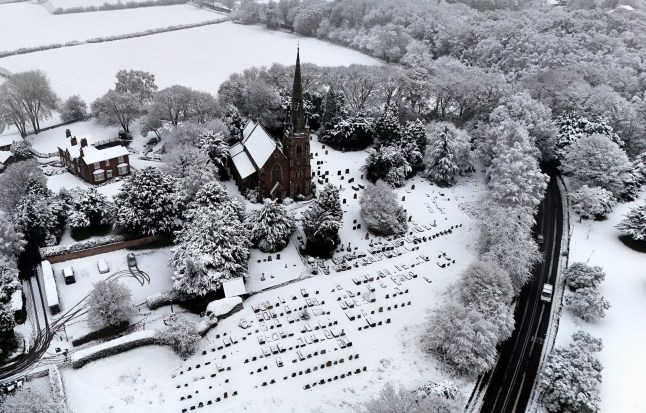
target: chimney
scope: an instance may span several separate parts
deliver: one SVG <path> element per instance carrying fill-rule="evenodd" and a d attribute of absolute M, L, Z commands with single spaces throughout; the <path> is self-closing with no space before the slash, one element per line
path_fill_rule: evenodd
<path fill-rule="evenodd" d="M 72 136 L 70 129 L 66 129 L 65 134 L 66 134 L 66 138 L 71 138 Z"/>
<path fill-rule="evenodd" d="M 71 146 L 76 146 L 78 142 L 77 143 L 77 138 L 74 136 L 72 136 L 70 142 Z"/>
<path fill-rule="evenodd" d="M 81 138 L 80 143 L 81 147 L 85 147 L 88 146 L 87 139 L 85 138 Z"/>
<path fill-rule="evenodd" d="M 79 157 L 84 157 L 83 146 L 81 146 L 81 148 L 79 150 Z"/>

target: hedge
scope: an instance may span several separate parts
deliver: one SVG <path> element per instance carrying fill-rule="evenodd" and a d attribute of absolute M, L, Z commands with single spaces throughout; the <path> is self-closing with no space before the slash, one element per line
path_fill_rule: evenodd
<path fill-rule="evenodd" d="M 125 9 L 129 9 L 145 7 L 164 6 L 189 3 L 189 0 L 146 0 L 144 1 L 132 1 L 125 3 L 120 2 L 111 4 L 107 2 L 100 6 L 80 6 L 68 8 L 56 8 L 53 12 L 54 15 L 80 13 L 102 11 L 109 11 Z"/>
<path fill-rule="evenodd" d="M 100 339 L 104 339 L 109 337 L 120 333 L 126 330 L 130 326 L 130 322 L 127 320 L 122 320 L 118 325 L 105 327 L 98 330 L 92 331 L 86 334 L 73 338 L 72 343 L 73 346 L 79 346 L 92 341 Z"/>
<path fill-rule="evenodd" d="M 153 330 L 140 331 L 85 349 L 80 350 L 72 354 L 71 360 L 73 368 L 79 368 L 89 363 L 103 358 L 121 353 L 139 347 L 149 345 L 156 345 L 161 344 L 156 337 L 157 332 Z"/>
<path fill-rule="evenodd" d="M 52 256 L 61 255 L 84 250 L 114 243 L 125 241 L 125 237 L 121 235 L 108 235 L 108 236 L 93 238 L 86 240 L 64 245 L 59 245 L 41 248 L 40 252 L 42 259 L 45 259 Z"/>
<path fill-rule="evenodd" d="M 48 371 L 51 390 L 52 398 L 57 405 L 59 413 L 68 413 L 69 411 L 66 401 L 65 393 L 59 369 L 55 364 L 51 364 Z"/>

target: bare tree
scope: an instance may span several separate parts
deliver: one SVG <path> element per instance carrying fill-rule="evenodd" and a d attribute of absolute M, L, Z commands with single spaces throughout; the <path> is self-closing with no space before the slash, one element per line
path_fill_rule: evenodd
<path fill-rule="evenodd" d="M 149 102 L 158 88 L 155 82 L 155 76 L 152 74 L 144 71 L 126 70 L 120 70 L 116 75 L 117 81 L 115 84 L 115 90 L 118 92 L 127 92 L 132 93 L 138 96 L 140 102 Z"/>
<path fill-rule="evenodd" d="M 129 132 L 129 127 L 131 122 L 143 114 L 142 108 L 138 96 L 130 92 L 118 92 L 111 89 L 103 96 L 94 101 L 91 106 L 93 114 L 98 117 L 99 121 L 108 125 L 115 125 L 120 126 L 125 132 Z"/>
<path fill-rule="evenodd" d="M 5 125 L 13 123 L 22 135 L 26 136 L 26 124 L 30 123 L 35 133 L 40 132 L 40 121 L 51 117 L 52 110 L 56 109 L 57 96 L 52 89 L 48 79 L 42 71 L 28 71 L 11 75 L 0 89 L 0 123 Z"/>

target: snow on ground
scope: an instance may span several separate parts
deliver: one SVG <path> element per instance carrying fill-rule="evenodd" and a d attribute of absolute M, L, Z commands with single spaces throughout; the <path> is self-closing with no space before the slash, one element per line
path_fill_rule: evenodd
<path fill-rule="evenodd" d="M 159 412 L 166 399 L 164 384 L 158 378 L 166 376 L 177 364 L 178 358 L 169 348 L 160 346 L 149 346 L 144 348 L 135 349 L 109 358 L 91 363 L 77 370 L 66 368 L 61 370 L 63 380 L 67 395 L 67 400 L 71 411 L 78 412 L 108 412 L 131 413 Z"/>
<path fill-rule="evenodd" d="M 252 249 L 249 261 L 249 274 L 253 274 L 247 282 L 245 287 L 247 292 L 259 291 L 278 284 L 291 280 L 296 279 L 306 272 L 306 267 L 298 252 L 294 237 L 290 242 L 282 252 L 269 254 L 264 253 L 257 249 Z M 271 261 L 267 260 L 271 257 Z M 262 279 L 264 274 L 264 280 Z"/>
<path fill-rule="evenodd" d="M 125 1 L 123 0 L 49 0 L 49 3 L 53 5 L 56 8 L 64 8 L 96 6 L 103 6 L 106 2 L 107 4 L 128 3 L 139 3 L 144 1 L 132 0 Z M 83 13 L 83 15 L 90 14 L 88 13 Z M 103 10 L 99 13 L 105 13 Z M 146 9 L 151 7 L 143 7 Z M 166 7 L 173 7 L 171 6 L 163 6 Z"/>
<path fill-rule="evenodd" d="M 300 41 L 302 62 L 333 66 L 355 63 L 370 64 L 380 64 L 377 60 L 352 50 L 315 39 L 268 30 L 260 26 L 247 26 L 226 22 L 221 24 L 125 40 L 57 49 L 0 59 L 0 66 L 13 72 L 37 69 L 45 71 L 50 78 L 53 88 L 63 99 L 74 94 L 79 94 L 89 103 L 113 87 L 115 73 L 123 68 L 149 71 L 155 75 L 157 84 L 161 89 L 175 84 L 179 84 L 216 94 L 219 86 L 231 74 L 252 66 L 270 65 L 275 62 L 290 65 L 294 63 L 296 43 Z"/>
<path fill-rule="evenodd" d="M 572 214 L 573 233 L 570 245 L 569 263 L 578 262 L 586 262 L 590 265 L 602 266 L 606 273 L 606 279 L 599 287 L 599 291 L 611 304 L 605 318 L 596 323 L 587 323 L 576 318 L 566 309 L 561 317 L 556 346 L 567 346 L 571 341 L 572 332 L 582 329 L 603 340 L 604 350 L 597 355 L 603 366 L 603 381 L 601 387 L 601 413 L 624 412 L 646 412 L 646 402 L 643 396 L 643 375 L 646 368 L 646 354 L 644 350 L 644 341 L 646 337 L 646 327 L 642 318 L 646 312 L 646 253 L 639 253 L 625 246 L 618 238 L 621 234 L 615 227 L 631 209 L 644 202 L 643 195 L 639 201 L 625 204 L 619 204 L 606 221 L 596 222 L 584 221 L 580 224 L 576 215 Z"/>
<path fill-rule="evenodd" d="M 131 290 L 133 303 L 138 304 L 143 303 L 148 296 L 167 290 L 171 287 L 172 268 L 166 266 L 169 254 L 169 248 L 157 248 L 159 249 L 121 250 L 63 262 L 52 265 L 57 285 L 63 313 L 86 297 L 95 282 L 106 278 L 116 273 L 121 274 L 118 279 Z M 129 252 L 133 252 L 136 256 L 139 269 L 147 274 L 150 278 L 150 283 L 146 280 L 142 283 L 128 272 L 128 266 L 126 260 L 126 256 Z M 81 331 L 87 331 L 86 318 L 82 318 L 73 323 L 66 325 L 67 335 L 71 338 Z M 77 283 L 66 285 L 63 280 L 62 269 L 69 266 L 73 267 Z M 98 259 L 105 259 L 110 269 L 108 274 L 100 274 L 97 267 Z"/>
<path fill-rule="evenodd" d="M 82 180 L 75 175 L 69 172 L 63 172 L 65 173 L 58 174 L 48 177 L 47 185 L 50 190 L 57 194 L 61 189 L 86 188 L 90 188 L 91 185 Z M 114 178 L 107 183 L 99 186 L 95 186 L 98 192 L 106 196 L 110 201 L 117 194 L 123 185 L 124 181 L 120 178 Z"/>
<path fill-rule="evenodd" d="M 38 46 L 75 41 L 81 42 L 94 38 L 111 36 L 144 31 L 149 29 L 153 29 L 217 19 L 223 16 L 186 4 L 171 6 L 142 8 L 108 11 L 97 13 L 80 13 L 56 15 L 50 14 L 43 6 L 29 2 L 7 4 L 0 5 L 0 13 L 3 17 L 4 24 L 0 27 L 0 51 L 11 51 L 21 48 Z M 36 26 L 40 30 L 33 30 Z"/>
<path fill-rule="evenodd" d="M 96 399 L 93 412 L 146 411 L 141 405 L 151 406 L 151 411 L 178 413 L 202 402 L 204 412 L 311 412 L 352 412 L 347 400 L 359 402 L 377 393 L 386 381 L 393 381 L 410 388 L 429 380 L 441 381 L 451 377 L 438 369 L 435 359 L 423 353 L 419 344 L 427 312 L 439 305 L 447 287 L 475 257 L 474 248 L 475 228 L 466 211 L 483 190 L 482 174 L 462 179 L 455 188 L 441 190 L 418 177 L 396 191 L 412 218 L 409 232 L 392 258 L 368 248 L 388 243 L 387 239 L 371 236 L 366 240 L 365 223 L 361 220 L 352 185 L 367 185 L 359 170 L 366 156 L 365 151 L 344 153 L 328 149 L 327 156 L 321 144 L 312 140 L 313 168 L 335 185 L 343 185 L 341 196 L 345 213 L 341 237 L 344 248 L 334 255 L 337 260 L 347 254 L 348 243 L 376 262 L 360 266 L 362 259 L 349 260 L 352 270 L 337 272 L 331 259 L 323 263 L 330 271 L 255 295 L 245 301 L 243 310 L 222 321 L 202 339 L 197 353 L 185 362 L 171 354 L 164 355 L 156 345 L 90 364 L 78 371 L 67 370 L 63 373 L 72 407 L 84 412 L 82 402 L 90 394 Z M 278 260 L 256 262 L 263 254 L 254 249 L 250 263 L 250 279 L 246 289 L 259 290 L 292 277 L 306 269 L 297 253 L 298 233 Z M 118 377 L 125 369 L 140 368 L 135 387 L 120 384 Z M 475 383 L 458 378 L 457 383 L 467 398 Z M 90 257 L 83 266 L 96 277 L 96 257 Z M 309 306 L 310 320 L 299 321 L 300 309 Z M 299 217 L 307 202 L 289 206 Z M 168 306 L 151 313 L 150 318 L 162 318 L 160 311 L 168 313 Z M 375 302 L 366 302 L 369 286 L 374 289 Z M 159 276 L 170 278 L 170 268 L 159 268 Z M 294 262 L 300 270 L 286 271 L 283 265 Z M 268 302 L 274 305 L 272 309 L 253 311 Z M 252 323 L 246 330 L 238 326 L 242 319 Z M 165 265 L 166 259 L 157 255 L 158 266 Z M 271 355 L 278 344 L 285 352 Z M 114 258 L 124 266 L 125 254 Z M 307 391 L 304 386 L 326 380 Z M 359 281 L 365 275 L 374 279 L 368 283 Z M 237 193 L 231 182 L 226 182 L 228 190 Z M 377 325 L 366 328 L 368 318 Z M 84 394 L 87 385 L 93 386 L 92 392 Z M 416 244 L 413 237 L 428 240 Z M 432 237 L 452 228 L 451 233 Z M 266 282 L 258 281 L 264 271 Z M 352 230 L 359 222 L 363 228 Z M 123 400 L 130 400 L 129 408 Z"/>
<path fill-rule="evenodd" d="M 79 138 L 89 136 L 93 142 L 96 142 L 117 136 L 120 128 L 111 126 L 105 126 L 98 123 L 96 119 L 89 120 L 60 126 L 40 133 L 36 135 L 30 135 L 25 139 L 32 144 L 33 148 L 41 152 L 51 153 L 58 152 L 58 146 L 65 147 L 69 141 L 66 137 L 65 130 L 69 129 L 71 133 Z"/>

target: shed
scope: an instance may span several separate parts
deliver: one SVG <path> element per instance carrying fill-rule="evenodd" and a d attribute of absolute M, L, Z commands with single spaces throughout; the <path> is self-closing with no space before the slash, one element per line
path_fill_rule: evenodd
<path fill-rule="evenodd" d="M 245 286 L 244 285 L 243 278 L 239 277 L 241 278 L 236 278 L 222 283 L 223 288 L 225 297 L 229 297 L 240 296 L 246 294 Z"/>

